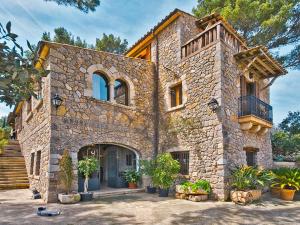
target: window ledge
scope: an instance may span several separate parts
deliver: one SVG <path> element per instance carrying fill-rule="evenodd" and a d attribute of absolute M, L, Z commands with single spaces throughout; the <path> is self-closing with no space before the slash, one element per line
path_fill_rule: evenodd
<path fill-rule="evenodd" d="M 168 107 L 167 112 L 170 112 L 178 110 L 185 108 L 185 104 L 182 104 L 175 107 L 169 108 Z"/>
<path fill-rule="evenodd" d="M 25 120 L 27 123 L 33 116 L 32 110 L 31 112 L 27 114 L 27 116 Z"/>
<path fill-rule="evenodd" d="M 96 102 L 102 103 L 107 105 L 114 106 L 127 109 L 131 110 L 135 110 L 136 108 L 133 106 L 129 106 L 117 103 L 116 102 L 106 101 L 94 98 L 95 97 L 86 97 L 90 100 L 92 100 Z"/>

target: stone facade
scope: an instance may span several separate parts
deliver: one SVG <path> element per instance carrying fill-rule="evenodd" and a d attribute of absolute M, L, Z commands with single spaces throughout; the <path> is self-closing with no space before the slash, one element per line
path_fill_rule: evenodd
<path fill-rule="evenodd" d="M 50 50 L 43 66 L 51 71 L 43 82 L 43 100 L 38 109 L 34 109 L 31 118 L 26 121 L 27 114 L 25 103 L 21 114 L 23 118 L 22 124 L 23 128 L 19 133 L 19 139 L 28 169 L 30 171 L 30 154 L 34 151 L 42 151 L 40 177 L 31 176 L 31 186 L 42 192 L 45 201 L 55 201 L 59 192 L 58 177 L 58 161 L 64 149 L 70 150 L 74 165 L 74 171 L 77 176 L 77 163 L 78 151 L 85 146 L 100 144 L 109 144 L 122 146 L 135 151 L 143 159 L 149 158 L 156 152 L 189 151 L 189 179 L 194 180 L 202 178 L 211 182 L 215 199 L 225 200 L 228 195 L 227 184 L 229 171 L 233 166 L 246 163 L 245 147 L 257 148 L 257 164 L 269 168 L 272 163 L 270 134 L 260 135 L 242 131 L 237 120 L 238 102 L 240 95 L 240 77 L 242 72 L 233 56 L 235 52 L 224 42 L 218 40 L 208 45 L 196 54 L 182 59 L 181 48 L 187 41 L 203 31 L 195 25 L 196 18 L 183 12 L 179 17 L 156 35 L 151 42 L 151 57 L 150 61 L 54 43 L 43 42 Z M 103 101 L 93 98 L 93 82 L 92 77 L 94 72 L 101 72 L 107 77 L 110 88 L 110 101 Z M 119 104 L 114 101 L 113 85 L 116 79 L 124 80 L 128 88 L 128 106 Z M 181 81 L 183 91 L 182 104 L 174 108 L 170 108 L 170 87 Z M 51 103 L 51 99 L 56 93 L 63 98 L 62 105 L 56 109 Z M 215 113 L 207 106 L 212 97 L 216 99 L 220 106 Z M 269 103 L 269 89 L 261 91 L 260 98 Z M 76 178 L 72 189 L 77 190 Z"/>

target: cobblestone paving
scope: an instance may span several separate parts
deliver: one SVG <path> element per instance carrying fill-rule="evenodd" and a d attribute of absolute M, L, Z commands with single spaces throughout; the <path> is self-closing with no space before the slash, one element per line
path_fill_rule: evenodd
<path fill-rule="evenodd" d="M 179 200 L 172 198 L 160 198 L 155 195 L 143 193 L 98 199 L 91 202 L 68 205 L 52 204 L 47 205 L 47 209 L 61 209 L 62 215 L 55 217 L 40 217 L 36 215 L 36 207 L 46 205 L 40 200 L 34 200 L 30 199 L 31 194 L 29 190 L 11 190 L 9 191 L 0 191 L 0 224 L 35 224 L 39 225 L 50 224 L 136 224 L 213 224 L 255 224 L 259 225 L 266 224 L 294 224 L 292 225 L 300 224 L 300 196 L 298 195 L 296 201 L 292 202 L 287 202 L 272 198 L 267 194 L 264 195 L 262 201 L 248 206 L 242 206 L 236 205 L 230 202 L 218 202 L 210 201 L 198 203 L 184 200 Z"/>

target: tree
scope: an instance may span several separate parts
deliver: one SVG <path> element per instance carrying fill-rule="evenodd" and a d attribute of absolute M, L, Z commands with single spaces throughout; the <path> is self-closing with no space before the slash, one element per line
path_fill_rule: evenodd
<path fill-rule="evenodd" d="M 279 129 L 272 133 L 272 141 L 273 153 L 276 155 L 288 155 L 299 154 L 300 152 L 300 111 L 295 111 L 297 112 L 289 112 L 287 117 L 279 124 Z"/>
<path fill-rule="evenodd" d="M 74 35 L 65 28 L 63 27 L 59 27 L 54 29 L 54 36 L 52 40 L 50 32 L 44 32 L 41 39 L 47 41 L 51 41 L 65 44 L 74 45 L 80 47 L 87 48 L 88 46 L 88 45 L 85 40 L 83 40 L 79 37 L 77 35 L 76 39 L 74 39 Z"/>
<path fill-rule="evenodd" d="M 32 53 L 29 58 L 24 56 L 24 52 L 22 47 L 17 43 L 16 38 L 19 36 L 11 32 L 11 22 L 7 22 L 5 29 L 0 22 L 0 102 L 4 102 L 11 107 L 22 100 L 26 99 L 31 95 L 36 96 L 35 92 L 41 77 L 45 75 L 45 71 L 35 69 L 35 58 L 36 52 L 30 44 L 31 43 L 27 42 L 28 48 Z"/>
<path fill-rule="evenodd" d="M 295 68 L 300 68 L 300 5 L 299 0 L 279 0 L 275 1 L 265 0 L 198 0 L 198 5 L 191 11 L 198 17 L 202 17 L 214 12 L 218 12 L 233 25 L 233 26 L 248 42 L 249 46 L 264 45 L 270 49 L 274 49 L 288 45 L 292 45 L 295 47 L 285 55 L 277 58 L 283 62 L 286 67 Z"/>
<path fill-rule="evenodd" d="M 95 11 L 96 7 L 100 5 L 100 0 L 43 0 L 46 1 L 51 1 L 55 2 L 59 5 L 63 5 L 68 6 L 75 7 L 81 11 L 88 13 L 90 11 Z"/>
<path fill-rule="evenodd" d="M 128 44 L 127 40 L 125 39 L 122 41 L 120 37 L 116 37 L 112 34 L 106 35 L 104 32 L 103 35 L 101 39 L 96 38 L 96 50 L 105 51 L 118 54 L 122 54 L 126 52 Z"/>
<path fill-rule="evenodd" d="M 289 112 L 287 117 L 279 124 L 279 128 L 286 132 L 290 135 L 300 134 L 300 111 L 295 111 L 297 112 Z"/>

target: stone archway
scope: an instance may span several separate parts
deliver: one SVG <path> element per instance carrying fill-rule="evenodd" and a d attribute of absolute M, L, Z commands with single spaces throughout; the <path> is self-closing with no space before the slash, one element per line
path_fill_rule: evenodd
<path fill-rule="evenodd" d="M 82 147 L 78 152 L 78 161 L 82 159 L 86 156 L 92 156 L 96 157 L 100 161 L 99 166 L 96 172 L 94 172 L 89 181 L 89 191 L 94 191 L 103 189 L 108 187 L 111 188 L 122 188 L 127 187 L 127 183 L 125 181 L 123 177 L 123 172 L 127 169 L 138 169 L 139 165 L 139 161 L 140 155 L 136 150 L 126 147 L 119 145 L 107 143 L 103 143 L 99 144 L 95 144 Z M 83 187 L 84 179 L 82 175 L 78 172 L 78 190 L 79 192 L 83 191 Z"/>

